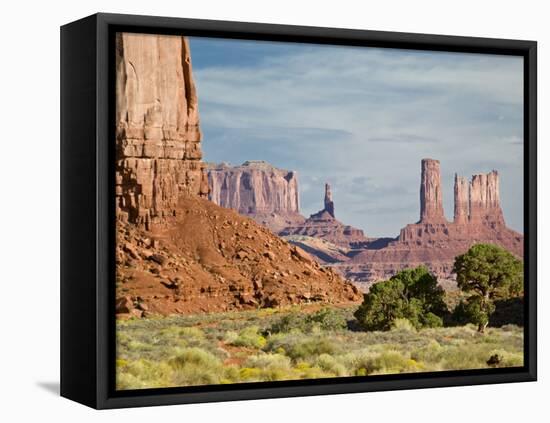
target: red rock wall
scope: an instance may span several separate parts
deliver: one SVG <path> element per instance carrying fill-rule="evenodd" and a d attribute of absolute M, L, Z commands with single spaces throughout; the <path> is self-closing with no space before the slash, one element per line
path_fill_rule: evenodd
<path fill-rule="evenodd" d="M 469 219 L 472 224 L 478 224 L 482 223 L 489 224 L 504 224 L 504 219 L 500 204 L 499 185 L 499 176 L 497 171 L 494 170 L 487 174 L 483 174 L 473 175 L 470 186 L 470 208 Z"/>
<path fill-rule="evenodd" d="M 179 193 L 184 192 L 205 196 L 209 192 L 202 158 L 197 96 L 192 74 L 189 45 L 186 37 L 142 34 L 118 33 L 116 39 L 116 206 L 118 219 L 149 227 L 151 223 L 158 223 L 175 214 Z"/>

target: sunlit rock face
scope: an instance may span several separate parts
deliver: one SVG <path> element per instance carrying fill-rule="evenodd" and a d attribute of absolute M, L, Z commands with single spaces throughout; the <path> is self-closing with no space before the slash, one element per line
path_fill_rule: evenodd
<path fill-rule="evenodd" d="M 201 133 L 199 124 L 198 101 L 192 73 L 189 44 L 185 37 L 175 36 L 123 33 L 118 33 L 116 37 L 116 207 L 118 219 L 149 228 L 151 224 L 163 222 L 175 214 L 179 193 L 188 193 L 206 196 L 209 191 L 201 151 Z"/>
<path fill-rule="evenodd" d="M 227 164 L 209 164 L 207 172 L 210 189 L 209 199 L 220 206 L 233 209 L 241 214 L 252 218 L 270 229 L 274 232 L 278 232 L 288 225 L 302 222 L 306 219 L 300 215 L 298 184 L 298 176 L 296 172 L 277 168 L 264 161 L 248 161 L 238 166 L 231 166 Z"/>

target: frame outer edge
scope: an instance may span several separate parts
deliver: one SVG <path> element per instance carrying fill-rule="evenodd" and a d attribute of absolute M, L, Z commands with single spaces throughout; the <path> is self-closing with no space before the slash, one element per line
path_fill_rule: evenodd
<path fill-rule="evenodd" d="M 95 129 L 95 217 L 95 296 L 94 301 L 95 330 L 94 339 L 96 356 L 94 370 L 95 393 L 94 404 L 86 403 L 98 409 L 143 406 L 286 397 L 393 390 L 530 381 L 536 380 L 536 190 L 536 42 L 509 40 L 343 29 L 216 21 L 110 14 L 100 13 L 84 19 L 95 19 L 95 34 L 96 62 L 94 67 L 96 86 L 94 110 L 96 114 Z M 109 234 L 110 222 L 110 170 L 109 158 L 111 130 L 109 112 L 112 116 L 109 81 L 110 77 L 109 36 L 110 28 L 119 26 L 146 27 L 150 30 L 213 31 L 239 36 L 256 37 L 275 35 L 291 38 L 334 41 L 363 41 L 374 40 L 379 43 L 402 44 L 407 48 L 451 50 L 457 47 L 472 49 L 514 50 L 528 58 L 529 80 L 529 156 L 524 158 L 526 164 L 530 164 L 528 198 L 531 206 L 529 210 L 529 253 L 534 260 L 529 260 L 530 273 L 529 290 L 529 367 L 512 373 L 492 373 L 469 375 L 457 373 L 449 376 L 429 374 L 412 378 L 373 379 L 369 381 L 351 380 L 345 383 L 338 383 L 327 380 L 324 384 L 303 386 L 263 386 L 256 389 L 244 386 L 240 389 L 185 393 L 181 392 L 143 393 L 139 395 L 119 394 L 112 396 L 108 380 L 112 369 L 109 363 L 110 326 L 113 322 L 111 309 L 114 294 L 110 292 L 110 253 L 113 241 Z"/>

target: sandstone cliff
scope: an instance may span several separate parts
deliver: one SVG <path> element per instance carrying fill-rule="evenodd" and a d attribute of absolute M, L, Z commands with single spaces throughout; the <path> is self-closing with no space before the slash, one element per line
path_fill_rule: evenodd
<path fill-rule="evenodd" d="M 141 225 L 147 228 L 153 223 L 163 222 L 176 213 L 178 195 L 182 192 L 203 195 L 207 195 L 208 187 L 200 148 L 201 134 L 199 126 L 198 101 L 192 73 L 189 46 L 185 37 L 175 36 L 117 33 L 116 42 L 116 207 L 118 219 Z"/>
<path fill-rule="evenodd" d="M 209 199 L 220 206 L 233 209 L 241 214 L 252 218 L 261 224 L 276 232 L 289 225 L 302 222 L 306 219 L 299 213 L 298 177 L 296 172 L 276 168 L 263 161 L 248 161 L 239 166 L 230 166 L 226 164 L 209 164 L 208 169 L 208 178 L 210 189 Z"/>

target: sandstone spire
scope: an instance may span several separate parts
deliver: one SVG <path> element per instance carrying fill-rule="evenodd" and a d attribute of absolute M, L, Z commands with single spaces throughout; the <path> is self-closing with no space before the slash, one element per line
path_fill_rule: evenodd
<path fill-rule="evenodd" d="M 324 208 L 332 217 L 335 217 L 334 207 L 334 203 L 332 199 L 331 186 L 327 183 L 326 182 L 325 187 Z"/>
<path fill-rule="evenodd" d="M 502 215 L 502 212 L 500 204 L 500 194 L 499 192 L 500 188 L 498 171 L 494 170 L 487 174 L 487 192 L 486 196 L 487 200 L 487 208 L 488 214 L 497 217 Z"/>
<path fill-rule="evenodd" d="M 473 175 L 470 185 L 470 210 L 469 217 L 471 223 L 504 223 L 503 215 L 500 204 L 499 187 L 499 176 L 497 171 L 494 170 L 487 174 L 481 174 Z"/>
<path fill-rule="evenodd" d="M 420 223 L 430 223 L 445 222 L 442 201 L 441 181 L 440 176 L 440 164 L 438 160 L 428 159 L 423 159 L 421 165 L 421 177 L 420 200 L 421 209 L 420 216 Z"/>
<path fill-rule="evenodd" d="M 468 223 L 469 213 L 469 182 L 465 177 L 459 176 L 455 173 L 454 194 L 454 223 L 459 224 L 464 224 Z"/>
<path fill-rule="evenodd" d="M 184 192 L 205 196 L 208 190 L 200 146 L 201 136 L 199 122 L 196 91 L 192 75 L 189 46 L 186 37 L 177 36 L 119 33 L 116 37 L 116 136 L 117 140 L 116 163 L 116 206 L 118 218 L 148 227 L 150 223 L 159 222 L 175 214 L 179 193 Z"/>

